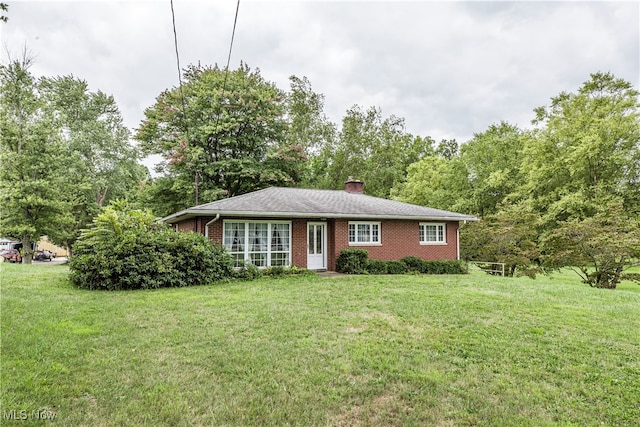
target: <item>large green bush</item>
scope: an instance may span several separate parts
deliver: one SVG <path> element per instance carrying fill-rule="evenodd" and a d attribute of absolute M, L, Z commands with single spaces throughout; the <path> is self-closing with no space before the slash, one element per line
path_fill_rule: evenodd
<path fill-rule="evenodd" d="M 164 225 L 155 223 L 153 215 L 149 212 L 128 209 L 123 203 L 118 203 L 104 209 L 94 220 L 93 227 L 83 232 L 73 248 L 73 255 L 70 260 L 70 280 L 76 286 L 89 289 L 121 290 L 187 286 L 210 283 L 230 278 L 233 272 L 232 260 L 223 247 L 214 245 L 202 235 L 194 233 L 176 233 Z"/>
<path fill-rule="evenodd" d="M 343 249 L 340 253 L 336 261 L 336 268 L 337 272 L 351 274 L 361 274 L 366 272 L 368 253 L 366 250 L 358 249 Z"/>

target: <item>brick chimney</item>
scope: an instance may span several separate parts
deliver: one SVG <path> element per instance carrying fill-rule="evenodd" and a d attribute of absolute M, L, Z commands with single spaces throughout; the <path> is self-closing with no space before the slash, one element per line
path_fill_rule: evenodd
<path fill-rule="evenodd" d="M 344 189 L 347 193 L 354 194 L 363 194 L 363 190 L 364 184 L 362 181 L 355 179 L 351 176 L 350 175 L 348 179 L 344 184 Z"/>

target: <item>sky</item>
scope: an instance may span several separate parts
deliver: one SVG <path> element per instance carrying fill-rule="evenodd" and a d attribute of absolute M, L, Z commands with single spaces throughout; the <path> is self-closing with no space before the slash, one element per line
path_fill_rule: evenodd
<path fill-rule="evenodd" d="M 308 78 L 314 91 L 325 96 L 325 114 L 339 126 L 349 107 L 380 107 L 384 118 L 393 115 L 405 119 L 406 131 L 414 135 L 464 142 L 502 120 L 523 128 L 530 127 L 534 108 L 549 105 L 551 98 L 564 91 L 573 93 L 596 72 L 610 72 L 640 88 L 640 1 L 589 1 L 518 2 L 500 1 L 302 1 L 240 0 L 230 66 L 236 69 L 241 61 L 260 70 L 263 77 L 287 91 L 291 75 Z M 72 75 L 86 81 L 92 91 L 100 90 L 115 97 L 127 126 L 134 131 L 144 118 L 144 112 L 163 90 L 179 85 L 170 1 L 29 1 L 1 0 L 9 4 L 8 23 L 0 23 L 1 61 L 18 58 L 25 47 L 36 59 L 31 71 L 37 76 Z M 237 0 L 195 1 L 173 0 L 180 64 L 227 65 Z"/>

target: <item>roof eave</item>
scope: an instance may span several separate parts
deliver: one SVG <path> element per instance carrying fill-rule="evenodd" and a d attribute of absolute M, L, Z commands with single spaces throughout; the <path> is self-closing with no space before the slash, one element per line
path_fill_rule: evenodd
<path fill-rule="evenodd" d="M 160 219 L 161 222 L 173 223 L 192 218 L 202 216 L 213 216 L 217 215 L 226 216 L 240 216 L 253 218 L 260 217 L 283 218 L 325 218 L 348 219 L 389 219 L 412 220 L 437 221 L 447 221 L 468 222 L 478 221 L 478 218 L 471 216 L 449 216 L 445 215 L 441 216 L 435 215 L 391 215 L 369 214 L 346 214 L 324 213 L 286 212 L 243 211 L 228 211 L 204 209 L 187 209 Z"/>

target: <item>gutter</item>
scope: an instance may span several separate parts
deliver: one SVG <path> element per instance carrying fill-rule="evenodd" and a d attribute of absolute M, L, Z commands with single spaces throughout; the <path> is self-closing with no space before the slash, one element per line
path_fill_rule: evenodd
<path fill-rule="evenodd" d="M 456 216 L 431 216 L 427 215 L 423 216 L 376 214 L 337 214 L 328 212 L 324 213 L 276 212 L 244 211 L 235 211 L 215 212 L 203 210 L 198 210 L 188 209 L 161 219 L 165 222 L 171 223 L 199 216 L 206 216 L 216 214 L 216 218 L 222 214 L 226 216 L 241 217 L 249 218 L 254 217 L 293 218 L 327 218 L 361 220 L 391 219 L 408 220 L 437 221 L 452 221 L 459 222 L 478 221 L 478 218 L 471 216 L 458 217 Z"/>

